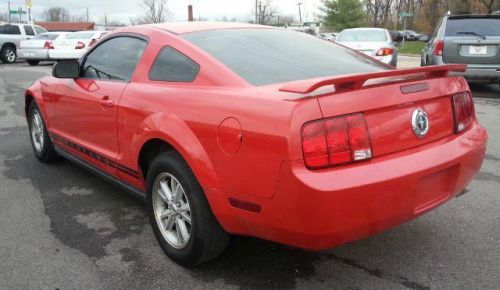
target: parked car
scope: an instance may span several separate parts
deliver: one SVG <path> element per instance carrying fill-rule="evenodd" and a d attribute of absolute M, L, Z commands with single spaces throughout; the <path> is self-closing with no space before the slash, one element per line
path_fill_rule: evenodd
<path fill-rule="evenodd" d="M 400 43 L 403 39 L 404 36 L 403 36 L 402 32 L 399 31 L 389 30 L 389 33 L 393 42 L 397 44 L 398 43 Z"/>
<path fill-rule="evenodd" d="M 460 74 L 470 80 L 478 79 L 494 81 L 500 81 L 500 15 L 452 15 L 444 17 L 436 29 L 434 34 L 422 51 L 421 56 L 421 66 L 445 64 L 448 63 L 459 63 L 467 65 L 467 70 Z"/>
<path fill-rule="evenodd" d="M 420 34 L 413 30 L 405 30 L 401 31 L 405 40 L 410 41 L 414 41 L 418 40 L 418 39 L 421 34 Z"/>
<path fill-rule="evenodd" d="M 34 155 L 42 162 L 55 161 L 62 156 L 117 184 L 146 202 L 151 225 L 160 245 L 167 255 L 182 265 L 193 266 L 218 256 L 227 246 L 231 234 L 252 236 L 307 249 L 319 250 L 329 248 L 374 234 L 416 217 L 445 203 L 463 190 L 479 170 L 485 154 L 487 134 L 475 117 L 471 92 L 463 77 L 448 76 L 448 72 L 465 70 L 463 64 L 399 70 L 343 46 L 302 33 L 251 24 L 190 22 L 155 24 L 117 29 L 90 49 L 81 59 L 55 63 L 52 76 L 44 77 L 33 84 L 25 93 L 26 113 Z"/>
<path fill-rule="evenodd" d="M 109 32 L 103 31 L 79 31 L 81 32 L 76 32 L 66 36 L 66 37 L 53 41 L 53 47 L 55 48 L 49 50 L 49 55 L 50 59 L 57 60 L 79 59 L 90 48 L 101 38 Z"/>
<path fill-rule="evenodd" d="M 14 63 L 17 58 L 17 49 L 19 46 L 21 40 L 29 39 L 39 34 L 48 32 L 43 28 L 37 25 L 23 24 L 2 24 L 0 27 L 0 60 L 4 63 Z"/>
<path fill-rule="evenodd" d="M 336 42 L 363 53 L 372 57 L 378 60 L 396 67 L 397 65 L 397 49 L 392 37 L 387 29 L 377 28 L 354 28 L 352 29 L 345 29 L 337 36 Z"/>
<path fill-rule="evenodd" d="M 19 46 L 18 53 L 18 58 L 26 60 L 29 65 L 38 65 L 40 61 L 48 61 L 52 60 L 49 55 L 49 50 L 54 49 L 53 42 L 54 41 L 62 39 L 72 33 L 68 32 L 46 32 L 38 35 L 31 39 L 21 41 Z"/>
<path fill-rule="evenodd" d="M 331 41 L 335 41 L 336 39 L 336 35 L 338 34 L 334 33 L 321 33 L 320 32 L 319 37 L 325 40 Z"/>

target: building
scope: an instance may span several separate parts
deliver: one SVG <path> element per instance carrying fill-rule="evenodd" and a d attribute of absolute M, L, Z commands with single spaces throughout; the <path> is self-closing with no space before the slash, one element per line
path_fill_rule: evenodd
<path fill-rule="evenodd" d="M 95 23 L 93 22 L 38 22 L 38 21 L 34 23 L 44 28 L 49 31 L 62 31 L 71 32 L 87 30 L 95 30 Z"/>

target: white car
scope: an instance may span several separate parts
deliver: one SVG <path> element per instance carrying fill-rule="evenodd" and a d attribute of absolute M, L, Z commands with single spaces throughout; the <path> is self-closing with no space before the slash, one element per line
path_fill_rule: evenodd
<path fill-rule="evenodd" d="M 79 31 L 71 34 L 62 39 L 53 42 L 54 49 L 49 50 L 49 57 L 55 60 L 78 59 L 85 54 L 87 50 L 93 46 L 98 40 L 108 33 L 104 31 Z"/>
<path fill-rule="evenodd" d="M 19 59 L 24 59 L 31 65 L 37 65 L 41 61 L 48 61 L 52 60 L 49 55 L 49 50 L 54 49 L 53 42 L 54 41 L 62 39 L 72 33 L 68 32 L 46 32 L 38 35 L 31 39 L 21 41 L 17 53 Z"/>
<path fill-rule="evenodd" d="M 397 67 L 397 49 L 388 30 L 380 28 L 354 28 L 352 29 L 344 29 L 337 37 L 336 42 L 365 54 L 387 64 Z"/>

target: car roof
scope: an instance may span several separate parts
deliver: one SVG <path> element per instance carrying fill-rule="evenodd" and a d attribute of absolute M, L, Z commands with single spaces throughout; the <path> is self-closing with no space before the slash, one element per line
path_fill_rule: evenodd
<path fill-rule="evenodd" d="M 462 15 L 448 15 L 447 18 L 450 19 L 472 19 L 485 18 L 500 19 L 500 15 L 492 14 L 464 14 Z"/>
<path fill-rule="evenodd" d="M 353 28 L 345 29 L 344 31 L 362 30 L 384 30 L 384 31 L 388 29 L 382 28 L 366 27 L 361 27 L 359 28 Z"/>
<path fill-rule="evenodd" d="M 244 23 L 230 22 L 175 22 L 154 24 L 139 25 L 145 27 L 154 27 L 163 30 L 168 31 L 175 34 L 182 34 L 209 30 L 232 29 L 263 28 L 272 28 L 272 27 L 260 25 Z"/>

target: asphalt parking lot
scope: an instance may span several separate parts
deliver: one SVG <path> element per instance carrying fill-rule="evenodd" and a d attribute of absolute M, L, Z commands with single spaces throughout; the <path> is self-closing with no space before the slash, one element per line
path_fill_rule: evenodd
<path fill-rule="evenodd" d="M 176 265 L 165 256 L 157 244 L 147 219 L 143 204 L 119 189 L 67 161 L 49 165 L 38 163 L 32 152 L 23 111 L 23 91 L 36 79 L 50 73 L 51 65 L 32 67 L 23 62 L 12 65 L 0 65 L 0 289 L 140 289 L 180 288 L 184 289 L 221 288 L 294 288 L 319 289 L 500 289 L 500 90 L 498 85 L 472 84 L 477 116 L 490 133 L 487 156 L 481 171 L 470 185 L 466 194 L 415 220 L 372 237 L 323 252 L 308 252 L 251 238 L 235 237 L 227 251 L 218 259 L 193 270 L 188 270 Z M 404 66 L 418 65 L 418 59 L 403 59 Z"/>

